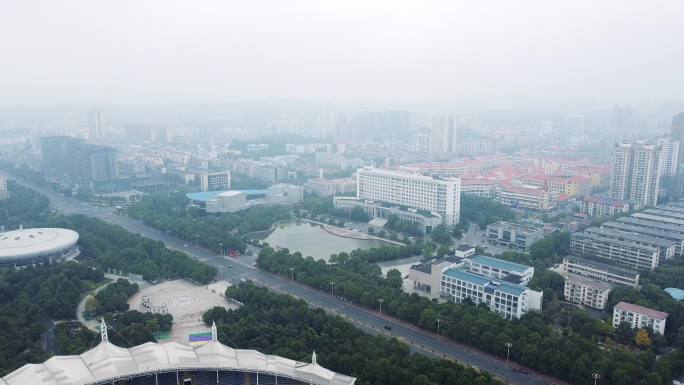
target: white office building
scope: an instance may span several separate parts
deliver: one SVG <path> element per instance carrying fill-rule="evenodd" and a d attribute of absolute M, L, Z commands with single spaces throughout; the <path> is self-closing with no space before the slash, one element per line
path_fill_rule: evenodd
<path fill-rule="evenodd" d="M 663 335 L 665 331 L 666 320 L 669 314 L 664 312 L 659 311 L 641 306 L 623 302 L 621 302 L 614 306 L 613 317 L 613 326 L 618 327 L 622 322 L 626 322 L 633 328 L 645 328 L 652 329 L 654 333 Z"/>
<path fill-rule="evenodd" d="M 231 184 L 231 178 L 230 171 L 225 171 L 223 172 L 216 172 L 212 173 L 206 172 L 202 172 L 200 176 L 200 180 L 202 191 L 225 191 L 230 190 Z"/>
<path fill-rule="evenodd" d="M 443 179 L 407 173 L 393 170 L 364 167 L 357 170 L 357 197 L 361 199 L 384 202 L 436 213 L 441 216 L 445 225 L 453 225 L 459 223 L 460 207 L 460 178 Z"/>
<path fill-rule="evenodd" d="M 526 287 L 476 274 L 461 269 L 449 268 L 442 273 L 441 287 L 442 295 L 450 298 L 453 302 L 460 303 L 468 299 L 476 305 L 482 303 L 486 304 L 490 310 L 507 319 L 517 319 L 532 310 L 541 310 L 543 293 L 532 290 Z"/>

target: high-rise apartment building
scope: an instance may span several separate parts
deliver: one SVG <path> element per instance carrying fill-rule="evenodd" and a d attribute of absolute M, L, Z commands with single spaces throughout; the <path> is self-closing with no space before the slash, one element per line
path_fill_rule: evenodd
<path fill-rule="evenodd" d="M 661 149 L 659 160 L 659 172 L 661 176 L 666 176 L 671 177 L 677 175 L 678 165 L 678 161 L 680 145 L 680 142 L 669 137 L 659 138 L 657 144 Z"/>
<path fill-rule="evenodd" d="M 431 155 L 439 157 L 451 153 L 455 153 L 457 150 L 457 130 L 452 117 L 450 116 L 434 116 L 432 119 L 430 138 L 430 151 Z"/>
<path fill-rule="evenodd" d="M 5 199 L 9 197 L 9 195 L 6 178 L 4 175 L 0 175 L 0 200 Z"/>
<path fill-rule="evenodd" d="M 407 173 L 393 170 L 364 167 L 357 170 L 357 198 L 395 204 L 435 213 L 441 215 L 444 223 L 450 225 L 459 223 L 460 207 L 460 178 L 443 179 Z"/>
<path fill-rule="evenodd" d="M 202 191 L 219 191 L 230 190 L 231 182 L 231 178 L 230 171 L 226 171 L 222 172 L 213 172 L 215 173 L 203 172 L 201 173 L 200 182 Z"/>
<path fill-rule="evenodd" d="M 674 116 L 672 120 L 671 135 L 670 134 L 671 139 L 680 143 L 684 143 L 684 112 L 680 112 Z M 684 163 L 684 151 L 680 151 L 678 154 L 678 160 L 676 166 L 677 173 L 680 169 L 680 164 Z"/>
<path fill-rule="evenodd" d="M 100 110 L 95 109 L 88 111 L 88 121 L 89 135 L 89 139 L 93 141 L 104 139 L 105 135 L 101 119 L 101 114 Z"/>
<path fill-rule="evenodd" d="M 422 134 L 415 134 L 413 137 L 413 150 L 418 153 L 425 155 L 429 154 L 430 150 L 430 135 Z"/>
<path fill-rule="evenodd" d="M 659 165 L 660 149 L 656 144 L 642 143 L 618 143 L 615 148 L 609 193 L 610 197 L 631 202 L 638 205 L 656 205 L 659 186 Z"/>

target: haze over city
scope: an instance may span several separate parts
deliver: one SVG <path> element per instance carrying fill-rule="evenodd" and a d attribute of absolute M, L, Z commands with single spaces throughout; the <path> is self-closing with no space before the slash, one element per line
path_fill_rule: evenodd
<path fill-rule="evenodd" d="M 641 104 L 682 103 L 684 49 L 681 44 L 683 10 L 680 1 L 589 1 L 557 2 L 377 1 L 370 2 L 264 1 L 243 3 L 209 0 L 196 5 L 181 1 L 71 1 L 64 3 L 45 1 L 3 1 L 0 5 L 0 41 L 4 57 L 0 80 L 1 105 L 85 103 L 143 104 L 178 103 L 218 103 L 249 99 L 274 98 L 412 105 L 449 103 L 474 108 L 557 107 L 562 103 Z"/>
<path fill-rule="evenodd" d="M 366 1 L 28 1 L 0 1 L 0 385 L 684 385 L 684 24 L 682 1 Z"/>

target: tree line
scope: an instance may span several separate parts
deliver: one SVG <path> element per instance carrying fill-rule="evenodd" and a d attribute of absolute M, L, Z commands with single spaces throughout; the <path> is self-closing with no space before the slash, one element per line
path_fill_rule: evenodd
<path fill-rule="evenodd" d="M 81 251 L 80 261 L 104 269 L 111 268 L 131 273 L 142 274 L 145 280 L 152 281 L 164 279 L 186 278 L 193 281 L 204 284 L 212 281 L 217 273 L 216 268 L 194 260 L 182 252 L 166 248 L 163 243 L 129 232 L 120 226 L 107 223 L 98 219 L 79 215 L 51 217 L 48 221 L 50 226 L 69 228 L 80 233 L 79 243 Z"/>
<path fill-rule="evenodd" d="M 284 295 L 276 294 L 250 284 L 242 284 L 228 289 L 226 295 L 244 303 L 238 310 L 227 310 L 221 307 L 214 308 L 204 314 L 203 318 L 206 325 L 216 322 L 219 340 L 226 345 L 246 349 L 252 349 L 310 363 L 312 351 L 316 351 L 318 363 L 326 368 L 355 377 L 358 385 L 394 385 L 398 384 L 419 385 L 503 385 L 489 375 L 450 361 L 430 358 L 411 352 L 408 346 L 395 339 L 382 336 L 370 336 L 340 317 L 327 314 L 322 309 L 312 309 L 303 301 Z"/>
<path fill-rule="evenodd" d="M 0 361 L 4 370 L 10 371 L 26 363 L 43 362 L 49 355 L 43 351 L 43 334 L 46 330 L 48 320 L 71 319 L 75 318 L 77 307 L 84 292 L 103 281 L 103 272 L 73 261 L 61 264 L 37 268 L 29 267 L 20 270 L 10 269 L 0 269 Z"/>
<path fill-rule="evenodd" d="M 158 193 L 146 198 L 128 208 L 128 213 L 132 218 L 140 220 L 145 224 L 163 231 L 174 236 L 207 248 L 216 252 L 234 250 L 245 252 L 245 245 L 239 237 L 249 232 L 269 230 L 275 222 L 291 218 L 291 213 L 288 207 L 281 205 L 264 205 L 256 206 L 234 213 L 208 214 L 199 209 L 187 207 L 187 199 L 183 193 Z"/>

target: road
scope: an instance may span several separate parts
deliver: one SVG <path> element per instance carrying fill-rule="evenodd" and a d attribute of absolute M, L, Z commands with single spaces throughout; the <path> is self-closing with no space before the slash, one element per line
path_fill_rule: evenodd
<path fill-rule="evenodd" d="M 114 214 L 112 207 L 103 207 L 95 208 L 91 205 L 66 197 L 47 188 L 40 187 L 23 181 L 18 182 L 38 191 L 50 198 L 51 207 L 65 214 L 77 213 L 95 217 L 110 223 L 119 225 L 134 233 L 163 242 L 168 247 L 182 251 L 218 268 L 220 277 L 234 283 L 244 278 L 283 293 L 287 293 L 304 300 L 311 305 L 341 316 L 365 329 L 384 333 L 401 339 L 417 350 L 435 356 L 447 358 L 489 373 L 512 384 L 526 385 L 565 384 L 559 380 L 550 378 L 529 369 L 530 374 L 525 374 L 514 371 L 506 364 L 505 360 L 457 343 L 398 320 L 332 297 L 330 294 L 314 290 L 291 280 L 257 269 L 252 265 L 256 262 L 257 249 L 250 246 L 246 254 L 235 258 L 222 256 L 203 248 L 198 247 L 191 242 L 180 240 L 126 216 Z M 390 327 L 390 332 L 384 327 Z"/>

